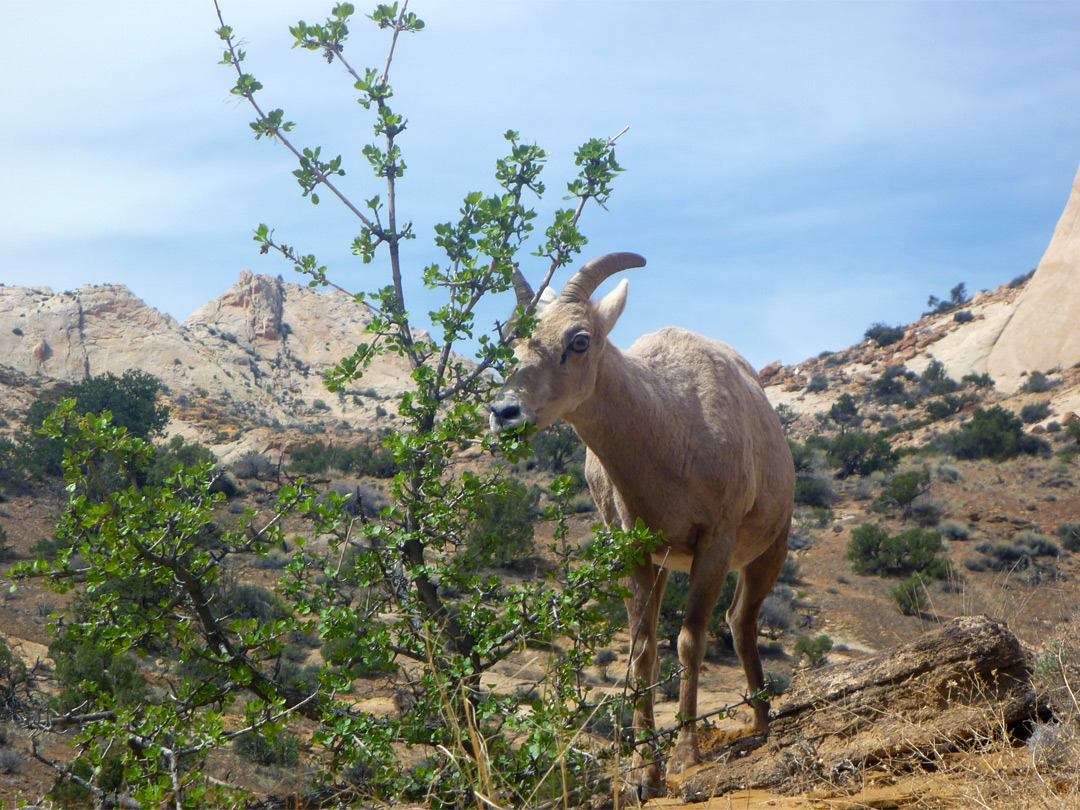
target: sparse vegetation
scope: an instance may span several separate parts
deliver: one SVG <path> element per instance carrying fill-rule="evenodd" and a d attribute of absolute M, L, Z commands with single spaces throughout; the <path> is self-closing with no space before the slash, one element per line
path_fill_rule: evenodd
<path fill-rule="evenodd" d="M 878 321 L 869 327 L 864 334 L 865 339 L 873 341 L 877 346 L 883 347 L 897 342 L 904 338 L 904 328 L 900 326 L 892 327 Z"/>
<path fill-rule="evenodd" d="M 1046 374 L 1040 371 L 1032 371 L 1027 377 L 1022 385 L 1020 390 L 1026 393 L 1033 394 L 1044 393 L 1051 390 L 1055 384 L 1048 378 Z"/>
<path fill-rule="evenodd" d="M 812 639 L 807 636 L 798 636 L 794 646 L 792 656 L 793 663 L 797 665 L 805 658 L 811 668 L 819 668 L 827 662 L 827 656 L 834 646 L 832 640 L 827 634 L 821 634 Z"/>

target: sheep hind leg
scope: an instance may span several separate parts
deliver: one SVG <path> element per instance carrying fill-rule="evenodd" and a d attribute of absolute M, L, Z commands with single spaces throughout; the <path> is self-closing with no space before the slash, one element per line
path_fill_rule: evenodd
<path fill-rule="evenodd" d="M 706 648 L 706 633 L 727 575 L 726 563 L 719 559 L 713 559 L 699 552 L 692 565 L 685 618 L 678 640 L 678 654 L 683 668 L 679 709 L 680 728 L 677 740 L 668 761 L 667 772 L 669 776 L 681 773 L 701 761 L 698 743 L 696 723 L 699 678 Z M 712 547 L 718 550 L 726 547 L 725 544 L 716 544 Z"/>
<path fill-rule="evenodd" d="M 653 690 L 658 679 L 657 627 L 662 599 L 669 575 L 669 571 L 647 563 L 635 570 L 629 578 L 630 595 L 626 600 L 631 640 L 631 659 L 629 668 L 630 688 L 637 694 L 634 717 L 634 735 L 651 736 L 655 734 Z M 639 742 L 632 759 L 630 772 L 625 775 L 633 794 L 630 798 L 641 800 L 660 795 L 663 791 L 663 778 L 656 756 L 655 741 Z"/>
<path fill-rule="evenodd" d="M 765 687 L 765 682 L 758 643 L 758 621 L 762 605 L 780 574 L 787 555 L 787 530 L 784 530 L 764 553 L 744 567 L 740 572 L 735 595 L 727 614 L 727 618 L 736 651 L 743 666 L 754 715 L 754 728 L 757 733 L 768 733 L 770 703 L 760 695 Z"/>

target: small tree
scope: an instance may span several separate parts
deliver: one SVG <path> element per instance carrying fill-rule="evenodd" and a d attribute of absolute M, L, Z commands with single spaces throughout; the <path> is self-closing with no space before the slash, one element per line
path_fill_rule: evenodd
<path fill-rule="evenodd" d="M 51 440 L 67 440 L 66 474 L 75 493 L 57 530 L 65 552 L 20 568 L 19 576 L 40 575 L 67 589 L 77 554 L 86 603 L 115 621 L 73 617 L 65 638 L 100 632 L 101 649 L 115 657 L 152 639 L 192 675 L 180 678 L 133 710 L 103 702 L 101 711 L 67 716 L 85 745 L 65 775 L 104 773 L 107 757 L 119 758 L 123 796 L 94 776 L 82 782 L 97 804 L 201 807 L 245 804 L 244 792 L 216 785 L 205 775 L 209 755 L 245 734 L 280 739 L 298 717 L 307 725 L 312 753 L 304 762 L 320 785 L 334 785 L 336 801 L 359 804 L 361 788 L 383 801 L 422 801 L 445 809 L 476 805 L 478 794 L 497 806 L 581 803 L 579 792 L 605 771 L 581 742 L 584 723 L 600 710 L 579 675 L 614 633 L 600 608 L 622 593 L 617 579 L 656 545 L 642 522 L 626 531 L 603 532 L 579 551 L 567 545 L 568 481 L 553 484 L 554 570 L 544 582 L 492 583 L 481 579 L 460 550 L 489 499 L 504 487 L 499 458 L 515 463 L 529 451 L 521 436 L 492 437 L 485 427 L 493 371 L 513 366 L 512 339 L 528 336 L 536 321 L 531 306 L 517 309 L 514 327 L 480 335 L 476 309 L 485 296 L 507 292 L 536 217 L 527 200 L 545 191 L 541 176 L 547 153 L 508 131 L 506 156 L 496 162 L 494 191 L 467 193 L 456 220 L 435 226 L 435 242 L 446 260 L 414 271 L 427 286 L 445 296 L 427 324 L 410 321 L 405 246 L 415 233 L 397 209 L 397 182 L 405 171 L 399 139 L 407 123 L 393 108 L 388 76 L 399 37 L 423 30 L 423 23 L 403 6 L 378 6 L 370 18 L 391 37 L 388 58 L 378 68 L 356 69 L 345 51 L 354 6 L 340 2 L 323 25 L 294 25 L 295 44 L 343 68 L 362 108 L 371 112 L 375 137 L 362 151 L 383 191 L 356 204 L 338 186 L 345 162 L 292 142 L 293 125 L 280 109 L 267 110 L 255 99 L 262 85 L 245 70 L 233 30 L 222 22 L 223 63 L 237 76 L 232 92 L 255 110 L 254 137 L 273 140 L 298 160 L 295 175 L 304 199 L 337 198 L 358 223 L 352 251 L 364 264 L 382 260 L 387 284 L 352 298 L 372 316 L 362 343 L 328 375 L 331 392 L 353 388 L 377 355 L 400 356 L 413 372 L 398 406 L 398 431 L 383 441 L 396 462 L 387 506 L 377 520 L 348 514 L 333 491 L 323 498 L 301 480 L 284 485 L 269 516 L 247 513 L 212 545 L 203 538 L 222 496 L 210 490 L 216 473 L 206 464 L 171 472 L 160 487 L 144 484 L 154 451 L 142 437 L 120 430 L 112 417 L 83 413 L 68 399 L 42 425 Z M 567 186 L 573 205 L 556 211 L 533 253 L 547 284 L 587 243 L 577 224 L 588 202 L 606 203 L 618 171 L 613 139 L 592 139 L 574 155 L 580 173 Z M 327 662 L 314 677 L 283 677 L 286 639 L 299 635 L 334 641 L 360 654 L 365 671 L 395 672 L 397 662 L 409 662 L 408 675 L 392 683 L 409 710 L 392 717 L 374 716 L 350 697 L 354 669 Z M 238 558 L 267 557 L 287 541 L 295 547 L 276 589 L 282 608 L 254 616 L 237 609 L 221 615 L 222 578 Z M 530 645 L 550 646 L 562 639 L 538 696 L 522 711 L 522 695 L 480 683 L 482 675 Z M 280 254 L 316 286 L 334 286 L 316 258 L 280 241 L 269 227 L 260 224 L 255 237 L 261 252 Z M 168 593 L 128 610 L 109 582 L 161 584 Z M 492 469 L 467 475 L 458 462 L 465 451 L 489 453 Z M 399 756 L 403 747 L 427 753 L 431 760 L 408 769 Z M 122 487 L 98 474 L 105 459 L 125 476 Z M 309 533 L 285 534 L 286 518 L 306 520 Z M 457 353 L 462 338 L 474 338 L 475 356 L 467 361 Z M 348 772 L 365 772 L 362 786 L 341 779 Z"/>
<path fill-rule="evenodd" d="M 914 470 L 894 475 L 875 502 L 874 507 L 879 510 L 885 510 L 894 507 L 900 508 L 904 517 L 911 517 L 913 503 L 922 495 L 929 491 L 931 484 L 931 477 L 929 468 L 925 467 L 918 471 Z"/>
<path fill-rule="evenodd" d="M 899 454 L 881 434 L 871 434 L 860 432 L 849 432 L 832 439 L 825 457 L 831 466 L 838 468 L 837 477 L 844 478 L 855 474 L 864 476 L 876 471 L 890 472 L 895 469 L 899 462 Z"/>
<path fill-rule="evenodd" d="M 837 402 L 832 405 L 829 411 L 829 419 L 836 423 L 840 430 L 841 434 L 845 433 L 846 428 L 856 423 L 859 418 L 857 405 L 853 397 L 849 393 L 844 393 L 838 398 Z"/>

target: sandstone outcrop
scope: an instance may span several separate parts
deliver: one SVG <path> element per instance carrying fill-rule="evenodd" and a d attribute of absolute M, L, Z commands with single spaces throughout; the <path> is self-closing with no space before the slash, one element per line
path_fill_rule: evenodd
<path fill-rule="evenodd" d="M 6 379 L 34 380 L 36 388 L 49 389 L 97 375 L 137 369 L 154 375 L 165 384 L 173 418 L 167 430 L 212 446 L 223 462 L 249 451 L 264 451 L 289 425 L 303 431 L 333 422 L 340 433 L 393 418 L 394 404 L 379 405 L 404 390 L 410 370 L 406 361 L 394 355 L 378 358 L 355 390 L 332 396 L 323 383 L 325 372 L 356 349 L 371 316 L 349 296 L 337 291 L 319 291 L 244 270 L 235 286 L 195 312 L 182 324 L 148 306 L 123 285 L 85 286 L 70 292 L 56 293 L 45 287 L 0 287 L 0 365 L 6 368 Z M 27 397 L 0 382 L 0 399 L 10 407 L 24 409 Z"/>
<path fill-rule="evenodd" d="M 1045 372 L 1055 368 L 1064 368 L 1080 363 L 1080 172 L 1078 172 L 1066 207 L 1058 223 L 1048 248 L 1031 279 L 1024 288 L 1012 316 L 1005 325 L 989 353 L 986 370 L 992 377 L 1009 385 L 1017 385 L 1022 372 L 1039 370 Z"/>

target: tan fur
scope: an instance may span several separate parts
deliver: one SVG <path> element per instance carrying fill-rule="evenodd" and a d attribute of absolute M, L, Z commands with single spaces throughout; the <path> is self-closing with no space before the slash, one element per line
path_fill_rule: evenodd
<path fill-rule="evenodd" d="M 641 338 L 624 353 L 605 340 L 626 302 L 626 281 L 600 302 L 561 299 L 546 304 L 531 338 L 516 347 L 518 365 L 492 405 L 491 427 L 501 430 L 527 422 L 542 427 L 564 417 L 587 445 L 586 472 L 592 494 L 607 525 L 629 528 L 639 519 L 667 540 L 653 561 L 632 573 L 627 604 L 631 635 L 634 679 L 653 685 L 658 677 L 656 626 L 668 570 L 686 570 L 691 575 L 687 611 L 677 645 L 684 670 L 679 711 L 683 718 L 697 715 L 697 688 L 708 623 L 729 570 L 740 570 L 739 584 L 728 618 L 751 694 L 763 689 L 764 681 L 757 644 L 757 622 L 761 604 L 773 586 L 786 556 L 795 480 L 791 454 L 777 418 L 751 366 L 728 345 L 675 327 Z M 699 760 L 695 723 L 682 726 L 667 771 L 677 773 Z M 651 748 L 637 752 L 635 781 L 646 791 L 657 792 L 662 777 Z M 651 692 L 635 709 L 636 731 L 654 731 Z M 753 703 L 756 729 L 767 731 L 768 703 L 758 699 Z M 588 334 L 588 350 L 578 353 L 569 348 L 575 336 Z"/>

